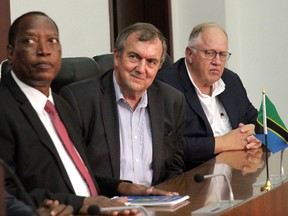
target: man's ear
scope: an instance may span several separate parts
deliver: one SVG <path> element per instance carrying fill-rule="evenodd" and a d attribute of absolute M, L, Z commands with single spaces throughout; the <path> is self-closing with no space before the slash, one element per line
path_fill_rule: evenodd
<path fill-rule="evenodd" d="M 186 47 L 185 51 L 186 61 L 191 64 L 192 64 L 192 57 L 193 51 L 190 49 L 192 48 Z"/>
<path fill-rule="evenodd" d="M 114 54 L 113 52 L 114 56 L 114 68 L 116 66 L 117 68 L 119 59 L 119 54 L 117 50 L 115 48 L 114 50 Z"/>
<path fill-rule="evenodd" d="M 9 64 L 12 64 L 12 61 L 13 57 L 12 59 L 13 55 L 14 49 L 12 45 L 7 45 L 7 57 Z"/>

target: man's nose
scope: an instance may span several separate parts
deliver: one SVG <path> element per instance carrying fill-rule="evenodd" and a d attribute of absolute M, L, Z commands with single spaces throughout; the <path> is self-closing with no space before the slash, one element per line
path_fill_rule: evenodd
<path fill-rule="evenodd" d="M 37 53 L 38 55 L 42 55 L 45 56 L 50 54 L 50 50 L 49 46 L 46 42 L 40 41 L 38 44 L 38 48 Z"/>
<path fill-rule="evenodd" d="M 139 60 L 138 64 L 137 69 L 139 72 L 145 72 L 146 66 L 146 59 L 142 58 L 144 59 Z"/>
<path fill-rule="evenodd" d="M 217 64 L 221 64 L 222 60 L 221 62 L 220 55 L 220 53 L 217 53 L 215 57 L 212 61 L 212 63 Z"/>

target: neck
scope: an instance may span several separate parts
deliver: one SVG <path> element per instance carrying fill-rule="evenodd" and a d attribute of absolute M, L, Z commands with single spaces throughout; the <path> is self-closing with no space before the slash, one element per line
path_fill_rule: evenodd
<path fill-rule="evenodd" d="M 202 94 L 203 94 L 211 96 L 212 94 L 212 86 L 200 86 L 202 87 L 197 86 Z"/>
<path fill-rule="evenodd" d="M 135 110 L 139 103 L 143 95 L 144 94 L 135 94 L 131 96 L 132 95 L 126 96 L 123 94 L 123 95 L 125 99 L 129 104 L 133 110 Z"/>

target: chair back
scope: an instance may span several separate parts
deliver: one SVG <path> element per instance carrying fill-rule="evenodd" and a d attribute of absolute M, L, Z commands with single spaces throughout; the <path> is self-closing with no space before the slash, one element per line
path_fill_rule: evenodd
<path fill-rule="evenodd" d="M 74 82 L 90 78 L 97 75 L 102 72 L 98 64 L 92 58 L 88 57 L 65 57 L 67 58 L 62 58 L 62 63 L 61 68 L 58 75 L 57 76 L 53 81 L 51 85 L 52 90 L 56 93 L 59 93 L 62 87 L 71 83 Z"/>
<path fill-rule="evenodd" d="M 110 54 L 107 54 L 97 55 L 92 58 L 97 62 L 100 67 L 101 71 L 106 72 L 111 69 L 114 68 L 114 54 L 112 53 L 108 53 Z"/>
<path fill-rule="evenodd" d="M 87 57 L 63 57 L 62 60 L 61 68 L 57 76 L 53 81 L 51 85 L 52 90 L 56 93 L 59 93 L 62 87 L 70 83 L 81 80 L 90 78 L 102 72 L 97 62 L 92 59 L 93 58 Z M 1 64 L 1 77 L 0 75 L 1 80 L 5 79 L 5 77 L 9 73 L 11 69 L 11 65 L 8 62 L 8 60 L 4 60 Z"/>

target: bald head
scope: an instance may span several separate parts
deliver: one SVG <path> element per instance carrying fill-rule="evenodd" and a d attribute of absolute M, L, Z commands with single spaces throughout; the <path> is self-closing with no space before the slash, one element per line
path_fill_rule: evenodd
<path fill-rule="evenodd" d="M 201 43 L 203 38 L 202 36 L 205 31 L 206 33 L 206 30 L 210 30 L 213 29 L 213 30 L 222 32 L 225 37 L 226 37 L 228 43 L 228 36 L 226 32 L 221 26 L 216 23 L 212 22 L 205 22 L 197 25 L 193 28 L 190 34 L 188 44 L 189 47 L 193 47 L 196 46 Z"/>

